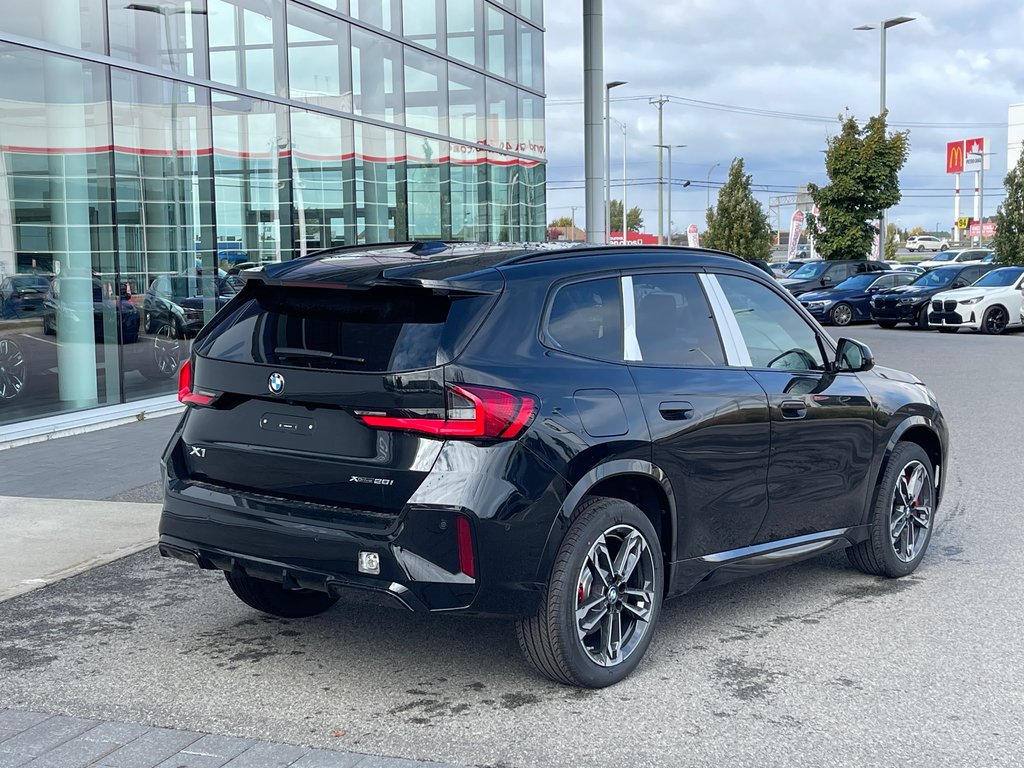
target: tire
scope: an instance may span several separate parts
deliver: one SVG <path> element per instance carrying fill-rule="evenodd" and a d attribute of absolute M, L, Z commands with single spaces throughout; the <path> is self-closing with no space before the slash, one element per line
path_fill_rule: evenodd
<path fill-rule="evenodd" d="M 892 329 L 896 327 L 897 323 L 896 321 L 886 320 L 877 320 L 876 322 L 881 328 L 886 329 Z"/>
<path fill-rule="evenodd" d="M 1009 323 L 1009 317 L 1006 309 L 999 305 L 997 305 L 988 309 L 982 319 L 981 328 L 982 333 L 989 335 L 1001 335 L 1005 330 Z"/>
<path fill-rule="evenodd" d="M 538 613 L 517 622 L 517 638 L 525 656 L 541 674 L 559 683 L 590 688 L 601 688 L 620 682 L 636 668 L 648 648 L 660 613 L 664 588 L 664 572 L 659 538 L 650 520 L 635 506 L 619 499 L 591 497 L 581 503 L 558 551 Z M 626 579 L 622 581 L 621 563 L 615 563 L 626 546 L 638 554 Z M 599 581 L 600 573 L 595 564 L 602 561 L 607 563 L 613 584 L 606 587 Z M 620 646 L 609 655 L 605 641 L 618 625 Z M 593 608 L 578 621 L 577 612 L 580 606 L 593 599 Z M 620 590 L 624 583 L 634 601 L 632 609 L 622 597 L 628 593 Z M 578 622 L 590 619 L 594 626 L 588 633 Z M 606 559 L 600 556 L 602 540 Z M 607 610 L 609 597 L 612 601 L 612 611 Z"/>
<path fill-rule="evenodd" d="M 870 531 L 869 538 L 849 548 L 847 552 L 852 565 L 867 574 L 896 578 L 911 574 L 921 562 L 929 544 L 935 515 L 935 497 L 934 468 L 926 452 L 916 443 L 899 442 L 894 450 L 880 484 L 869 523 Z M 899 503 L 905 499 L 901 489 L 913 489 L 915 481 L 911 476 L 919 466 L 924 473 L 923 481 L 917 491 L 915 501 L 918 505 L 910 515 L 905 517 L 897 537 L 892 537 L 892 530 L 899 525 L 901 512 L 897 511 L 898 506 L 905 510 L 907 505 Z"/>
<path fill-rule="evenodd" d="M 929 315 L 930 315 L 927 304 L 918 312 L 914 325 L 920 330 L 930 330 Z"/>
<path fill-rule="evenodd" d="M 834 325 L 842 327 L 847 326 L 853 321 L 853 309 L 847 302 L 840 302 L 833 307 L 829 314 L 830 322 Z"/>
<path fill-rule="evenodd" d="M 942 252 L 946 251 L 948 249 L 948 245 L 944 244 L 940 246 L 939 251 Z"/>
<path fill-rule="evenodd" d="M 188 345 L 183 343 L 183 334 L 176 320 L 174 325 L 163 323 L 154 333 L 151 340 L 152 346 L 146 362 L 139 370 L 147 380 L 154 381 L 173 379 L 177 374 L 181 364 L 187 356 Z"/>
<path fill-rule="evenodd" d="M 229 572 L 224 572 L 225 577 L 233 593 L 243 602 L 258 611 L 282 618 L 304 618 L 320 614 L 334 606 L 338 599 L 322 592 L 302 589 L 290 590 L 277 583 Z"/>

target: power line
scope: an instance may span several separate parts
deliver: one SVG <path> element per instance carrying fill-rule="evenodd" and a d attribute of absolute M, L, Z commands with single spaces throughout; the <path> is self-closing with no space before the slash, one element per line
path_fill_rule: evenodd
<path fill-rule="evenodd" d="M 768 118 L 807 122 L 836 124 L 840 116 L 828 116 L 751 107 L 694 99 L 687 97 L 669 95 L 665 97 L 671 102 L 707 110 L 728 112 Z M 910 121 L 887 121 L 890 127 L 935 129 L 942 128 L 989 128 L 1006 127 L 1008 122 L 932 122 Z M 549 106 L 566 106 L 583 104 L 582 99 L 547 99 L 545 103 Z M 658 97 L 648 96 L 623 96 L 610 99 L 615 102 L 644 101 Z"/>

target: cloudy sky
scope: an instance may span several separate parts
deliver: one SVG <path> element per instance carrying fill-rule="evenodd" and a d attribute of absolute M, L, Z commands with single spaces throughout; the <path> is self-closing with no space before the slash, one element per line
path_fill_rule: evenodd
<path fill-rule="evenodd" d="M 880 0 L 667 0 L 645 3 L 605 0 L 605 81 L 629 81 L 613 91 L 612 115 L 627 125 L 629 204 L 642 207 L 646 232 L 657 229 L 657 112 L 649 100 L 663 94 L 672 100 L 664 108 L 664 142 L 688 145 L 673 152 L 673 224 L 680 231 L 693 221 L 703 228 L 709 170 L 712 202 L 733 157 L 743 156 L 757 195 L 767 207 L 769 196 L 792 193 L 805 182 L 826 183 L 823 153 L 826 137 L 836 132 L 840 112 L 864 119 L 879 111 L 879 33 L 852 30 L 856 26 L 906 14 L 917 20 L 887 31 L 887 103 L 893 128 L 910 129 L 910 157 L 901 174 L 902 202 L 889 215 L 903 227 L 947 228 L 953 224 L 953 177 L 944 174 L 946 141 L 988 136 L 993 157 L 985 181 L 987 214 L 1002 200 L 1002 180 L 1006 170 L 1008 104 L 1024 102 L 1024 3 L 1008 0 L 910 0 L 911 4 Z M 582 0 L 545 2 L 548 178 L 548 219 L 569 215 L 575 205 L 577 225 L 583 226 Z M 622 134 L 613 122 L 611 158 L 613 184 L 622 184 Z M 973 212 L 973 173 L 962 177 L 964 215 Z M 621 199 L 621 185 L 612 195 Z"/>

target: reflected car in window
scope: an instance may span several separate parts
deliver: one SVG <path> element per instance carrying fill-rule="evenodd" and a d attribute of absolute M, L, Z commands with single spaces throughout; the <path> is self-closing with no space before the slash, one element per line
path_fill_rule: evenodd
<path fill-rule="evenodd" d="M 205 277 L 200 273 L 159 276 L 153 280 L 143 298 L 144 326 L 145 332 L 157 335 L 167 335 L 177 339 L 193 338 L 204 325 L 207 304 L 215 311 L 226 304 L 238 291 L 241 280 L 218 269 L 217 277 Z"/>
<path fill-rule="evenodd" d="M 0 282 L 0 319 L 17 319 L 36 317 L 42 312 L 44 298 L 49 288 L 49 280 L 45 275 L 29 274 L 16 274 L 3 278 Z"/>
<path fill-rule="evenodd" d="M 122 289 L 116 297 L 111 286 L 98 279 L 55 277 L 45 298 L 42 319 L 42 328 L 45 335 L 57 335 L 60 327 L 90 322 L 93 327 L 93 337 L 100 344 L 106 340 L 106 322 L 117 328 L 118 343 L 131 344 L 138 342 L 140 331 L 140 312 L 131 302 L 127 292 Z M 84 286 L 84 297 L 91 291 L 92 304 L 78 302 L 70 297 L 75 295 L 74 282 L 90 282 L 90 286 Z"/>

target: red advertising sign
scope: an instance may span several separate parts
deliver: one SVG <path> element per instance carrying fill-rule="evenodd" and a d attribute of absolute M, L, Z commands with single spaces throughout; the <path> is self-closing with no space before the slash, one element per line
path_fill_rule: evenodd
<path fill-rule="evenodd" d="M 946 159 L 946 174 L 956 174 L 964 172 L 964 145 L 964 141 L 947 142 Z"/>

